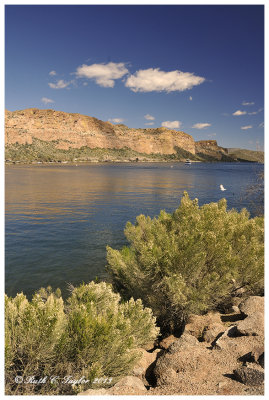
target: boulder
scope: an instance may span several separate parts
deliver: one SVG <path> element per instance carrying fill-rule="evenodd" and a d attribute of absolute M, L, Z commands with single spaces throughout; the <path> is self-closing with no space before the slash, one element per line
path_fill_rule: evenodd
<path fill-rule="evenodd" d="M 199 370 L 199 375 L 201 379 L 205 379 L 207 374 L 209 374 L 210 368 L 213 368 L 213 363 L 207 359 L 207 349 L 203 346 L 201 346 L 197 339 L 192 335 L 184 333 L 177 341 L 173 342 L 166 352 L 160 355 L 156 362 L 156 365 L 154 369 L 154 373 L 156 380 L 157 386 L 166 385 L 177 385 L 180 381 L 184 380 L 186 376 L 194 376 Z"/>
<path fill-rule="evenodd" d="M 127 387 L 131 387 L 136 388 L 143 391 L 146 391 L 146 389 L 143 383 L 139 378 L 132 376 L 127 376 L 122 378 L 114 385 L 114 389 L 116 387 L 123 387 L 123 386 Z"/>
<path fill-rule="evenodd" d="M 78 395 L 94 396 L 99 395 L 145 395 L 146 392 L 147 394 L 147 390 L 143 383 L 139 378 L 132 376 L 128 376 L 121 378 L 113 387 L 106 389 L 103 388 L 99 389 L 89 389 L 86 391 L 79 393 Z"/>
<path fill-rule="evenodd" d="M 204 331 L 202 337 L 205 342 L 210 343 L 214 342 L 219 335 L 224 332 L 225 332 L 226 328 L 224 325 L 217 322 L 216 322 L 207 326 Z"/>
<path fill-rule="evenodd" d="M 132 372 L 133 374 L 134 375 L 140 378 L 144 378 L 146 374 L 147 369 L 151 366 L 150 365 L 154 363 L 157 357 L 158 352 L 154 352 L 150 353 L 143 349 L 144 348 L 139 348 L 140 353 L 142 353 L 142 357 L 140 359 L 134 367 Z"/>
<path fill-rule="evenodd" d="M 192 335 L 198 339 L 202 338 L 203 332 L 207 326 L 209 326 L 214 323 L 218 323 L 220 324 L 222 323 L 221 319 L 221 315 L 217 312 L 213 313 L 214 312 L 209 312 L 208 314 L 202 315 L 190 315 L 188 323 L 186 324 L 184 332 L 188 333 Z"/>
<path fill-rule="evenodd" d="M 234 337 L 237 330 L 237 328 L 234 324 L 233 326 L 231 326 L 222 333 L 222 334 L 213 344 L 214 347 L 221 350 L 221 349 L 226 348 L 229 343 L 229 338 Z"/>
<path fill-rule="evenodd" d="M 159 343 L 159 347 L 162 349 L 168 349 L 168 348 L 171 344 L 177 340 L 177 338 L 173 335 L 171 335 L 169 336 L 164 339 Z"/>
<path fill-rule="evenodd" d="M 263 384 L 264 380 L 264 374 L 263 370 L 247 366 L 244 366 L 234 370 L 234 375 L 236 379 L 246 385 L 251 386 L 255 386 Z"/>
<path fill-rule="evenodd" d="M 263 369 L 264 367 L 264 345 L 260 346 L 258 346 L 254 347 L 252 351 L 244 355 L 242 358 L 243 361 L 252 362 L 253 362 L 260 365 Z"/>
<path fill-rule="evenodd" d="M 239 335 L 252 336 L 263 336 L 264 334 L 264 314 L 258 311 L 248 316 L 243 320 L 237 323 L 237 332 Z"/>
<path fill-rule="evenodd" d="M 258 296 L 252 296 L 243 301 L 239 304 L 239 308 L 241 312 L 242 313 L 246 316 L 249 316 L 254 314 L 258 312 L 264 314 L 264 297 Z"/>

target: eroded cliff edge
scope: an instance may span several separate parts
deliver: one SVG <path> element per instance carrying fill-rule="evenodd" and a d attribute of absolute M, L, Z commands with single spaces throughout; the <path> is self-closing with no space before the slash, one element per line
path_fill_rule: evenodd
<path fill-rule="evenodd" d="M 163 127 L 159 128 L 138 129 L 130 128 L 122 124 L 114 125 L 109 122 L 105 122 L 92 117 L 75 113 L 69 113 L 47 109 L 30 108 L 16 111 L 5 111 L 5 130 L 6 160 L 27 162 L 40 161 L 75 161 L 131 161 L 135 160 L 148 161 L 166 161 L 173 160 L 182 161 L 188 158 L 198 161 L 235 161 L 235 157 L 229 154 L 227 149 L 221 147 L 213 140 L 195 142 L 192 136 L 184 132 L 168 129 Z"/>

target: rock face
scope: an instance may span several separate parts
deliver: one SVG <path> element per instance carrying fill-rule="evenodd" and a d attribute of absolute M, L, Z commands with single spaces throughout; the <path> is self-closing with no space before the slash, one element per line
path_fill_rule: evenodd
<path fill-rule="evenodd" d="M 225 148 L 219 147 L 216 140 L 202 140 L 195 143 L 195 153 L 199 155 L 200 154 L 208 157 L 209 159 L 212 158 L 225 161 L 230 161 L 230 158 L 228 154 L 228 150 Z"/>
<path fill-rule="evenodd" d="M 195 143 L 193 137 L 183 132 L 164 128 L 150 129 L 131 129 L 124 125 L 114 125 L 109 122 L 104 122 L 95 118 L 79 114 L 68 113 L 51 110 L 42 110 L 34 108 L 14 112 L 6 111 L 5 116 L 6 145 L 17 143 L 22 144 L 31 144 L 34 138 L 41 140 L 50 142 L 55 141 L 55 145 L 57 149 L 79 148 L 86 146 L 90 148 L 119 149 L 126 147 L 141 153 L 152 154 L 156 153 L 165 154 L 176 154 L 176 148 L 179 147 L 195 155 Z"/>

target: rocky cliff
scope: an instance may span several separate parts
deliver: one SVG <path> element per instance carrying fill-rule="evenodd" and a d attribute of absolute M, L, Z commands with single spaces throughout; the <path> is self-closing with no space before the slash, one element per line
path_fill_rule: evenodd
<path fill-rule="evenodd" d="M 220 161 L 230 161 L 230 158 L 228 154 L 228 150 L 225 148 L 218 146 L 217 141 L 215 140 L 202 140 L 195 143 L 195 152 L 197 155 L 201 155 L 209 160 L 212 159 L 216 159 Z"/>
<path fill-rule="evenodd" d="M 183 132 L 164 128 L 133 129 L 122 124 L 114 125 L 109 122 L 105 122 L 92 117 L 75 113 L 66 113 L 50 109 L 46 110 L 33 108 L 11 112 L 5 111 L 5 128 L 6 160 L 14 162 L 57 161 L 171 161 L 183 161 L 187 158 L 198 161 L 257 161 L 262 162 L 263 158 L 262 152 L 251 152 L 246 150 L 234 153 L 225 148 L 218 146 L 216 140 L 203 140 L 195 142 L 192 136 Z"/>
<path fill-rule="evenodd" d="M 81 148 L 85 146 L 91 148 L 116 149 L 129 148 L 139 153 L 152 154 L 176 154 L 178 147 L 183 149 L 195 155 L 195 143 L 193 137 L 183 132 L 164 128 L 150 129 L 131 129 L 124 125 L 114 125 L 109 122 L 104 122 L 95 118 L 79 114 L 68 113 L 51 110 L 42 110 L 34 108 L 14 112 L 6 111 L 5 117 L 6 141 L 6 146 L 17 143 L 23 145 L 28 144 L 32 144 L 34 139 L 50 142 L 54 142 L 57 149 Z"/>

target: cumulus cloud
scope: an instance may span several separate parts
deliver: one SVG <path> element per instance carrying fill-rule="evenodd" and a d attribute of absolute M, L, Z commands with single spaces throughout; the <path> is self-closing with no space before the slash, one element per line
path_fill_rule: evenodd
<path fill-rule="evenodd" d="M 53 70 L 49 72 L 50 77 L 51 76 L 55 76 L 57 74 L 55 70 Z"/>
<path fill-rule="evenodd" d="M 71 82 L 66 82 L 63 80 L 59 80 L 55 83 L 48 83 L 49 86 L 54 89 L 61 89 L 65 88 L 70 85 Z"/>
<path fill-rule="evenodd" d="M 151 121 L 155 120 L 155 117 L 149 114 L 145 114 L 147 115 L 144 115 L 144 118 L 148 120 L 152 120 Z"/>
<path fill-rule="evenodd" d="M 231 115 L 238 116 L 239 116 L 247 114 L 247 112 L 245 111 L 238 110 L 236 111 Z"/>
<path fill-rule="evenodd" d="M 248 126 L 242 126 L 241 129 L 243 130 L 247 130 L 252 128 L 254 126 L 250 125 L 246 125 Z"/>
<path fill-rule="evenodd" d="M 163 91 L 167 92 L 178 91 L 182 91 L 190 89 L 194 86 L 199 85 L 205 81 L 205 78 L 197 76 L 192 73 L 176 70 L 168 72 L 162 71 L 158 68 L 148 68 L 150 69 L 136 71 L 133 75 L 129 75 L 124 85 L 134 92 L 147 92 L 156 91 L 160 92 Z"/>
<path fill-rule="evenodd" d="M 193 125 L 192 128 L 199 129 L 203 129 L 208 127 L 212 125 L 209 123 L 197 123 Z"/>
<path fill-rule="evenodd" d="M 161 125 L 163 126 L 161 127 L 165 127 L 171 129 L 179 128 L 180 127 L 182 123 L 181 122 L 176 120 L 177 121 L 163 121 Z"/>
<path fill-rule="evenodd" d="M 145 125 L 154 125 L 154 122 L 147 122 L 149 123 L 145 123 Z"/>
<path fill-rule="evenodd" d="M 121 123 L 125 120 L 121 118 L 113 118 L 108 120 L 111 122 L 114 123 Z"/>
<path fill-rule="evenodd" d="M 54 103 L 54 100 L 50 99 L 46 97 L 42 97 L 41 101 L 43 101 L 41 102 L 45 104 Z"/>
<path fill-rule="evenodd" d="M 114 87 L 115 80 L 121 78 L 128 73 L 128 69 L 126 68 L 124 63 L 116 63 L 110 62 L 106 64 L 96 64 L 88 65 L 84 64 L 76 69 L 76 76 L 78 77 L 92 79 L 99 85 L 103 87 Z"/>
<path fill-rule="evenodd" d="M 253 102 L 248 102 L 244 101 L 243 100 L 242 105 L 247 106 L 256 104 Z"/>

